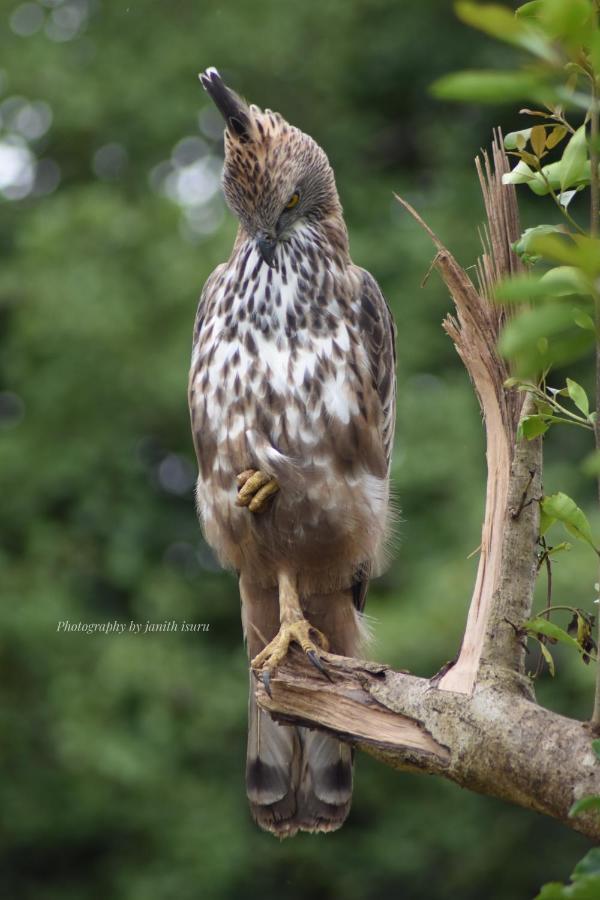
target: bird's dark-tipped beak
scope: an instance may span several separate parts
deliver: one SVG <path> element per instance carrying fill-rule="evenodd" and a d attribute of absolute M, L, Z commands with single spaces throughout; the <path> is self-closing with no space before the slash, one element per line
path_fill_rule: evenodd
<path fill-rule="evenodd" d="M 258 248 L 263 260 L 269 267 L 273 266 L 277 243 L 275 239 L 265 236 L 263 236 L 258 238 L 257 242 Z"/>

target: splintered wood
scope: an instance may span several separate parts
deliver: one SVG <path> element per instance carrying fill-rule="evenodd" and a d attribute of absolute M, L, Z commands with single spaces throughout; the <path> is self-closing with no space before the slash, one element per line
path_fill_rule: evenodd
<path fill-rule="evenodd" d="M 375 680 L 387 671 L 386 667 L 351 660 L 328 653 L 322 652 L 321 656 L 330 673 L 335 673 L 335 679 L 327 680 L 296 651 L 292 650 L 271 685 L 271 693 L 267 693 L 262 683 L 257 682 L 257 696 L 260 706 L 277 718 L 284 720 L 291 715 L 296 723 L 306 722 L 309 726 L 318 721 L 320 727 L 354 743 L 367 742 L 372 748 L 396 750 L 400 746 L 413 751 L 418 755 L 435 756 L 442 767 L 449 759 L 448 749 L 437 742 L 416 719 L 393 711 L 373 698 L 365 687 L 370 678 Z M 357 678 L 363 689 L 357 689 Z"/>
<path fill-rule="evenodd" d="M 507 312 L 492 299 L 495 284 L 502 278 L 520 270 L 520 263 L 511 247 L 520 235 L 519 217 L 514 186 L 502 184 L 502 174 L 509 170 L 508 161 L 503 149 L 499 131 L 494 138 L 491 161 L 485 150 L 476 163 L 488 220 L 482 232 L 483 254 L 477 264 L 478 290 L 452 255 L 411 206 L 401 198 L 396 198 L 427 232 L 437 248 L 434 264 L 440 273 L 454 301 L 456 314 L 445 319 L 443 327 L 452 339 L 473 383 L 485 422 L 487 470 L 486 502 L 478 570 L 463 640 L 457 661 L 439 682 L 439 689 L 468 693 L 473 692 L 479 669 L 494 595 L 502 579 L 504 529 L 510 526 L 508 506 L 509 487 L 516 432 L 523 396 L 514 391 L 506 391 L 503 385 L 510 372 L 497 350 L 497 340 Z"/>

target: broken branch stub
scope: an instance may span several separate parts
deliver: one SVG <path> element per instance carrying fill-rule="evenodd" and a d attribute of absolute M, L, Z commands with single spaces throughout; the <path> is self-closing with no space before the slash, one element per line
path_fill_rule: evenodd
<path fill-rule="evenodd" d="M 486 432 L 487 485 L 479 564 L 462 645 L 456 662 L 439 681 L 438 688 L 471 694 L 479 675 L 481 660 L 523 670 L 523 653 L 516 634 L 505 619 L 520 621 L 528 615 L 535 575 L 535 547 L 538 531 L 538 504 L 528 504 L 518 519 L 514 519 L 515 496 L 527 491 L 526 502 L 540 493 L 541 475 L 541 442 L 537 440 L 515 449 L 516 432 L 524 396 L 503 386 L 510 373 L 497 348 L 498 336 L 508 313 L 492 299 L 497 281 L 520 270 L 520 263 L 511 247 L 520 235 L 518 211 L 514 186 L 502 184 L 502 176 L 509 168 L 499 132 L 494 137 L 491 162 L 485 150 L 476 163 L 487 215 L 483 236 L 483 254 L 478 263 L 478 287 L 411 205 L 401 198 L 396 198 L 429 235 L 438 250 L 434 264 L 448 288 L 455 305 L 455 315 L 446 317 L 443 326 L 455 345 L 473 384 L 484 419 Z M 513 566 L 516 547 L 519 551 L 518 584 Z M 495 606 L 502 610 L 501 617 L 494 611 Z"/>

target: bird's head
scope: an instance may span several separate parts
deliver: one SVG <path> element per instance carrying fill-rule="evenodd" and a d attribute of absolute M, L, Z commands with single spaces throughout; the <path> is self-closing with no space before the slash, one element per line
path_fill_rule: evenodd
<path fill-rule="evenodd" d="M 239 220 L 245 232 L 255 240 L 265 261 L 272 265 L 278 241 L 284 241 L 303 223 L 317 223 L 342 215 L 332 169 L 324 152 L 312 138 L 289 124 L 278 114 L 248 104 L 226 86 L 216 69 L 210 67 L 198 77 L 225 120 L 225 160 L 223 176 L 223 187 L 227 204 Z"/>

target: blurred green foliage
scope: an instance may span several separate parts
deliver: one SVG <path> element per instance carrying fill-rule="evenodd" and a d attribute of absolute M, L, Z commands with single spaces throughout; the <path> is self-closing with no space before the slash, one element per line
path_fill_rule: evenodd
<path fill-rule="evenodd" d="M 461 26 L 444 0 L 311 0 L 295 5 L 266 0 L 196 3 L 75 0 L 11 3 L 2 6 L 0 37 L 0 442 L 2 572 L 0 700 L 3 828 L 0 855 L 2 895 L 29 900 L 165 900 L 169 898 L 380 898 L 506 900 L 532 897 L 549 878 L 564 879 L 587 842 L 549 821 L 444 783 L 390 771 L 367 758 L 358 758 L 354 809 L 343 831 L 327 837 L 303 836 L 281 844 L 256 830 L 247 813 L 243 782 L 247 678 L 235 581 L 218 570 L 198 531 L 193 502 L 194 463 L 185 392 L 196 296 L 209 272 L 228 255 L 236 228 L 217 191 L 221 132 L 195 77 L 198 70 L 215 64 L 250 101 L 278 110 L 321 142 L 335 167 L 356 261 L 375 273 L 392 305 L 399 330 L 399 402 L 394 477 L 402 513 L 393 565 L 371 590 L 368 608 L 375 633 L 372 656 L 428 676 L 457 652 L 477 561 L 466 557 L 479 543 L 484 487 L 483 437 L 478 407 L 458 358 L 439 326 L 450 302 L 435 276 L 419 289 L 434 251 L 392 199 L 394 189 L 412 202 L 466 265 L 475 260 L 482 208 L 471 160 L 495 124 L 514 124 L 514 109 L 447 106 L 430 98 L 428 84 L 468 59 L 473 68 L 500 68 L 513 52 Z M 585 451 L 585 435 L 556 431 L 548 448 L 547 492 L 566 491 L 584 507 L 591 488 L 576 466 Z M 572 716 L 589 714 L 593 672 L 557 651 L 557 679 L 541 678 L 541 701 Z M 555 566 L 555 600 L 591 609 L 594 575 L 583 547 L 573 547 Z M 208 622 L 207 633 L 87 634 L 57 630 L 65 622 Z M 585 368 L 574 376 L 589 388 Z"/>

